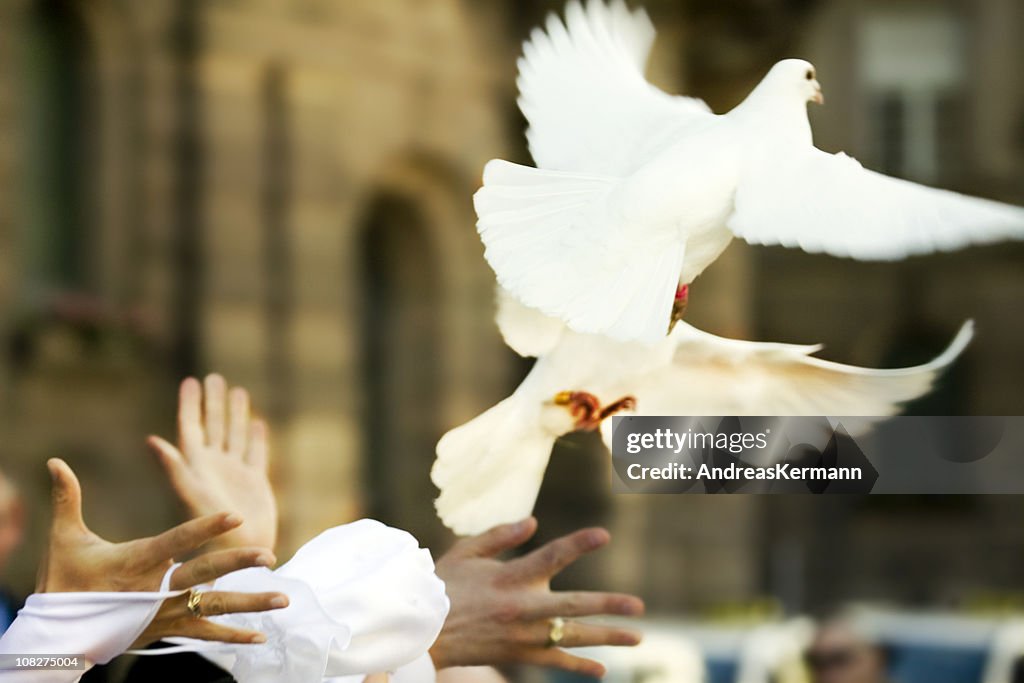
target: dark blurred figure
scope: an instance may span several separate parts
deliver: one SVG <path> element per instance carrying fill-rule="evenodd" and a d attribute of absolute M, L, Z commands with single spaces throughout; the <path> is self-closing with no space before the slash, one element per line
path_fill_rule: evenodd
<path fill-rule="evenodd" d="M 882 646 L 856 626 L 851 620 L 836 616 L 821 623 L 804 657 L 812 683 L 888 683 L 886 650 Z"/>
<path fill-rule="evenodd" d="M 1024 656 L 1016 660 L 1011 674 L 1010 683 L 1024 683 Z"/>
<path fill-rule="evenodd" d="M 4 574 L 8 561 L 20 544 L 23 537 L 25 522 L 24 506 L 17 490 L 0 470 L 0 636 L 8 628 L 20 606 L 20 601 L 4 590 Z"/>

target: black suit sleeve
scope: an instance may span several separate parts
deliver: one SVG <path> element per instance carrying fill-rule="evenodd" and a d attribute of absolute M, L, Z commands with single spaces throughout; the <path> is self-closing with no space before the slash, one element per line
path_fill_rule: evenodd
<path fill-rule="evenodd" d="M 155 656 L 135 656 L 126 674 L 122 677 L 111 676 L 94 680 L 89 678 L 94 672 L 99 673 L 100 666 L 91 671 L 82 679 L 82 683 L 232 683 L 236 680 L 227 672 L 198 655 L 189 653 Z"/>

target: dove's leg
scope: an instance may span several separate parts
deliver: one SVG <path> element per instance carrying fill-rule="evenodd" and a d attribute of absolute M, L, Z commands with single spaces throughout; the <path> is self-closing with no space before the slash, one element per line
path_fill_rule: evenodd
<path fill-rule="evenodd" d="M 563 391 L 555 395 L 554 404 L 566 406 L 575 420 L 574 429 L 578 431 L 595 431 L 600 425 L 601 421 L 620 411 L 634 408 L 637 400 L 631 396 L 627 396 L 603 408 L 595 395 L 584 391 Z"/>
<path fill-rule="evenodd" d="M 554 398 L 554 404 L 566 406 L 575 420 L 574 429 L 587 431 L 595 429 L 599 423 L 600 401 L 595 395 L 584 391 L 561 391 Z"/>
<path fill-rule="evenodd" d="M 671 333 L 676 323 L 683 318 L 688 304 L 689 285 L 684 284 L 677 287 L 672 309 L 671 316 L 667 332 Z"/>

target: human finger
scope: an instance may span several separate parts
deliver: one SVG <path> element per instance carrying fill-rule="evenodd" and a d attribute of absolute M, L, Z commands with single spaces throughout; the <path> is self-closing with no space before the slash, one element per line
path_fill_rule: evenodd
<path fill-rule="evenodd" d="M 225 414 L 226 382 L 220 374 L 210 374 L 205 378 L 203 395 L 204 405 L 206 445 L 219 449 L 223 449 L 225 444 Z"/>
<path fill-rule="evenodd" d="M 503 552 L 516 547 L 527 541 L 536 532 L 537 522 L 535 518 L 530 517 L 515 523 L 506 524 L 495 527 L 481 534 L 463 539 L 456 544 L 450 552 L 463 557 L 494 557 Z"/>
<path fill-rule="evenodd" d="M 163 634 L 163 637 L 173 636 L 190 638 L 207 641 L 216 641 L 237 644 L 260 644 L 266 642 L 266 636 L 258 631 L 230 627 L 204 619 L 185 619 L 176 621 L 173 632 Z"/>
<path fill-rule="evenodd" d="M 251 567 L 272 567 L 276 561 L 274 556 L 269 550 L 261 548 L 235 548 L 225 550 L 209 552 L 183 563 L 172 575 L 170 585 L 171 590 L 180 590 L 211 582 L 231 572 Z"/>
<path fill-rule="evenodd" d="M 573 655 L 558 648 L 530 648 L 523 656 L 524 663 L 534 664 L 542 667 L 555 668 L 596 678 L 603 678 L 606 673 L 606 667 L 597 661 Z"/>
<path fill-rule="evenodd" d="M 82 502 L 81 489 L 78 479 L 67 463 L 58 458 L 52 458 L 46 462 L 52 481 L 52 510 L 54 527 L 72 527 L 82 529 L 86 529 L 82 514 Z"/>
<path fill-rule="evenodd" d="M 202 401 L 203 391 L 200 382 L 192 377 L 188 377 L 180 384 L 179 393 L 178 426 L 180 444 L 185 450 L 185 456 L 204 446 L 205 442 L 205 433 L 202 420 Z"/>
<path fill-rule="evenodd" d="M 168 476 L 173 480 L 180 476 L 186 465 L 183 454 L 173 445 L 159 436 L 151 435 L 146 440 L 147 446 L 155 453 Z"/>
<path fill-rule="evenodd" d="M 260 419 L 253 419 L 249 427 L 249 436 L 248 447 L 245 453 L 245 461 L 250 465 L 262 471 L 266 471 L 269 464 L 269 439 L 267 423 Z"/>
<path fill-rule="evenodd" d="M 607 544 L 610 540 L 610 534 L 600 527 L 581 530 L 554 540 L 521 558 L 506 563 L 505 570 L 513 574 L 522 581 L 548 580 L 585 554 L 593 551 Z"/>
<path fill-rule="evenodd" d="M 242 519 L 237 515 L 230 513 L 219 513 L 188 521 L 158 535 L 144 540 L 146 546 L 145 551 L 152 559 L 154 564 L 182 556 L 200 547 L 211 540 L 241 525 Z"/>
<path fill-rule="evenodd" d="M 559 647 L 568 648 L 598 646 L 634 646 L 640 643 L 641 637 L 639 633 L 625 628 L 592 624 L 576 621 L 564 621 L 563 634 L 557 643 Z M 538 645 L 548 645 L 551 629 L 550 620 L 541 620 L 532 630 L 534 643 Z"/>
<path fill-rule="evenodd" d="M 541 594 L 524 606 L 523 615 L 525 619 L 543 619 L 555 617 L 579 617 L 600 615 L 641 616 L 645 610 L 643 601 L 632 595 L 617 593 L 578 591 L 576 592 L 554 592 Z"/>
<path fill-rule="evenodd" d="M 246 451 L 249 434 L 250 410 L 250 399 L 248 391 L 240 387 L 235 387 L 229 392 L 228 401 L 228 429 L 227 446 L 228 452 L 241 457 Z"/>
<path fill-rule="evenodd" d="M 290 602 L 285 594 L 277 592 L 253 593 L 218 591 L 207 591 L 200 594 L 197 610 L 202 617 L 216 616 L 228 614 L 262 612 L 285 608 Z"/>

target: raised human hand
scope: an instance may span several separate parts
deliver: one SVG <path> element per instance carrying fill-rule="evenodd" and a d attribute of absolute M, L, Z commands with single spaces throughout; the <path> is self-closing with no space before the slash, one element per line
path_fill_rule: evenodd
<path fill-rule="evenodd" d="M 605 529 L 585 529 L 557 539 L 520 558 L 502 562 L 497 556 L 526 542 L 537 531 L 536 519 L 496 527 L 480 535 L 462 540 L 437 561 L 437 574 L 445 581 L 451 604 L 449 615 L 441 632 L 430 652 L 436 668 L 517 663 L 557 668 L 599 677 L 605 673 L 603 664 L 574 655 L 561 648 L 603 645 L 633 646 L 640 642 L 639 634 L 622 628 L 589 624 L 572 619 L 598 615 L 639 616 L 645 607 L 640 599 L 630 595 L 599 592 L 557 592 L 550 589 L 551 579 L 582 556 L 607 544 L 611 537 Z M 550 643 L 551 619 L 565 618 L 563 634 L 556 647 Z"/>
<path fill-rule="evenodd" d="M 237 515 L 226 513 L 213 514 L 184 523 L 156 536 L 120 543 L 107 542 L 88 528 L 82 516 L 82 492 L 77 478 L 64 460 L 52 459 L 47 463 L 53 482 L 53 513 L 48 546 L 37 580 L 36 593 L 81 592 L 151 592 L 160 590 L 163 578 L 176 559 L 185 557 L 221 535 L 239 527 L 243 522 Z M 163 637 L 176 636 L 239 643 L 262 643 L 266 639 L 258 632 L 231 628 L 210 622 L 204 617 L 235 612 L 267 611 L 287 606 L 288 598 L 280 593 L 239 593 L 214 591 L 202 594 L 200 615 L 187 609 L 187 594 L 166 600 L 134 646 L 141 646 Z M 275 559 L 269 548 L 249 547 L 207 552 L 182 563 L 170 577 L 169 590 L 182 590 L 210 582 L 230 572 L 250 567 L 274 565 Z"/>
<path fill-rule="evenodd" d="M 178 419 L 178 447 L 157 436 L 150 436 L 146 442 L 158 456 L 170 479 L 173 488 L 193 518 L 227 510 L 239 515 L 246 524 L 216 539 L 214 546 L 224 548 L 254 546 L 275 548 L 277 533 L 277 505 L 268 475 L 268 431 L 265 422 L 251 417 L 249 393 L 238 386 L 228 391 L 225 379 L 216 373 L 206 377 L 203 385 L 195 378 L 186 378 L 180 385 Z"/>

